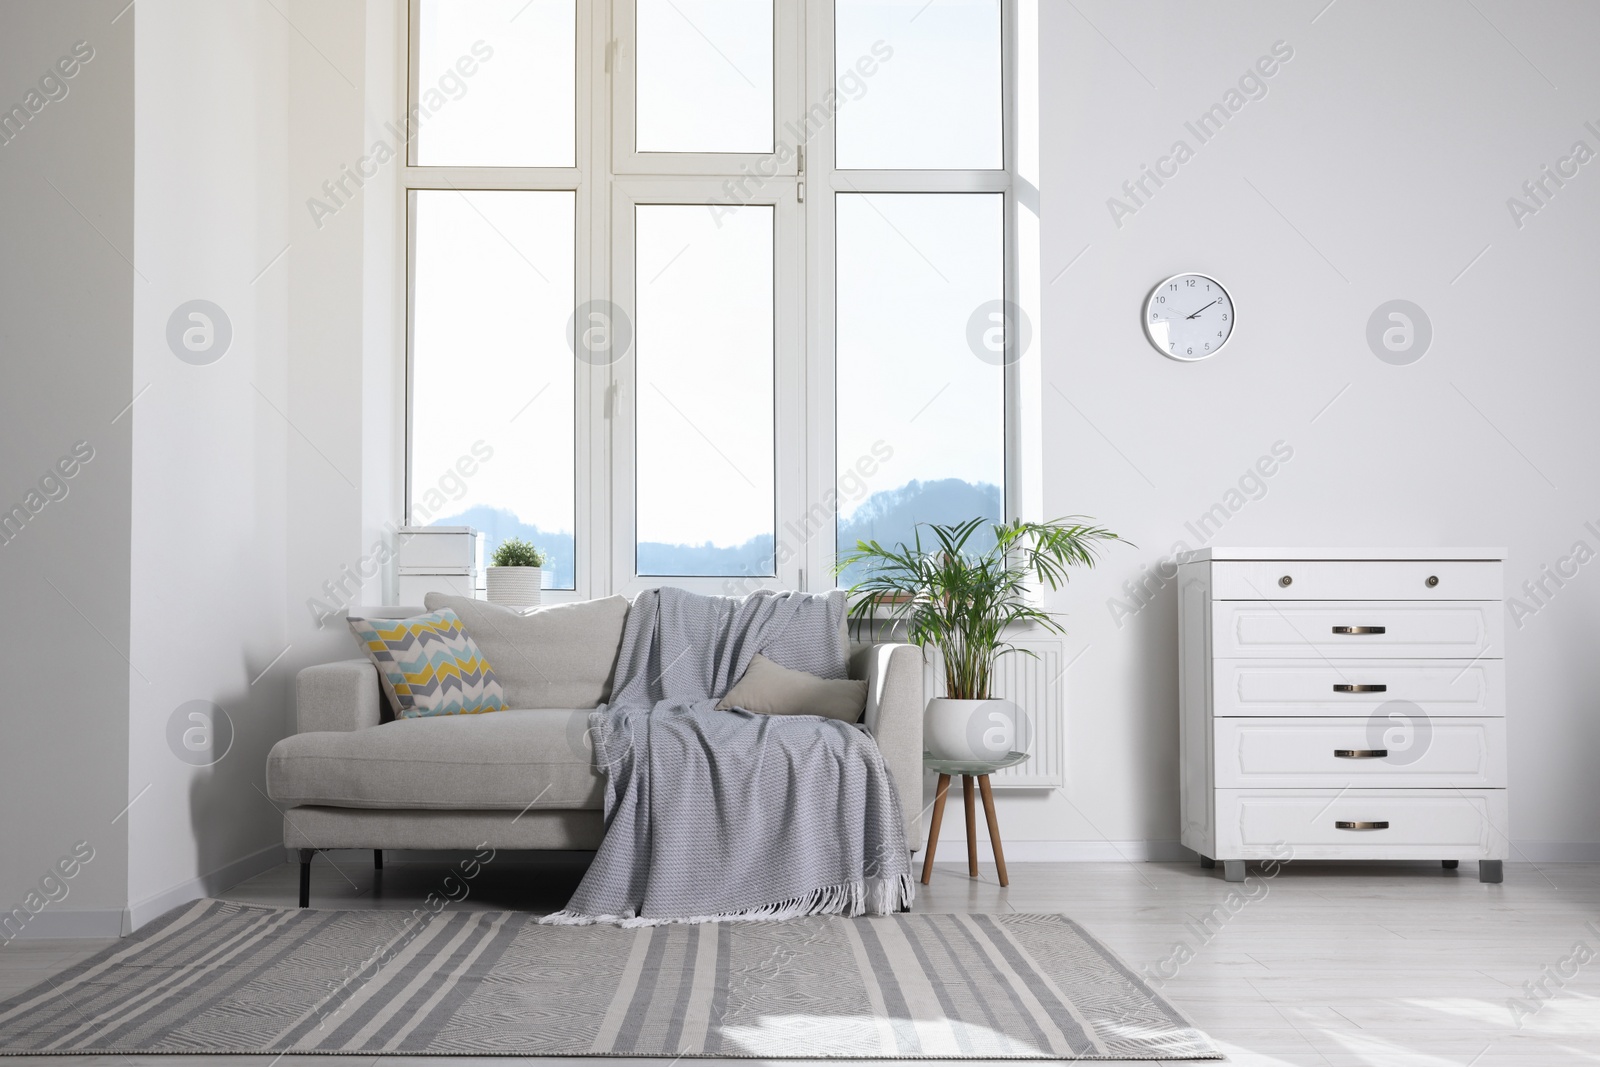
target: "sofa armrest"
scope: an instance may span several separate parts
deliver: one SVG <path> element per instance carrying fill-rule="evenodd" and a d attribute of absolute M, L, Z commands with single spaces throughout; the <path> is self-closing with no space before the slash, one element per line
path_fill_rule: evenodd
<path fill-rule="evenodd" d="M 384 700 L 376 667 L 367 658 L 309 666 L 299 671 L 296 681 L 297 715 L 297 732 L 350 731 L 378 725 L 382 722 Z"/>
<path fill-rule="evenodd" d="M 915 852 L 923 847 L 922 815 L 923 775 L 923 652 L 915 645 L 886 643 L 859 646 L 850 654 L 849 677 L 868 681 L 867 706 L 862 722 L 874 738 L 893 777 L 904 815 L 908 846 Z"/>

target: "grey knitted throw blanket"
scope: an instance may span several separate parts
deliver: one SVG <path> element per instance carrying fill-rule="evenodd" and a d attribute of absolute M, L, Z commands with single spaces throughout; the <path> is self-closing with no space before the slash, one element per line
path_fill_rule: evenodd
<path fill-rule="evenodd" d="M 625 623 L 612 700 L 590 715 L 596 764 L 605 776 L 606 833 L 593 862 L 566 909 L 540 921 L 559 924 L 616 923 L 627 926 L 738 920 L 774 920 L 814 914 L 886 914 L 909 907 L 915 891 L 901 812 L 891 777 L 873 739 L 857 726 L 814 716 L 775 716 L 715 708 L 758 652 L 782 666 L 835 680 L 847 676 L 839 629 L 846 606 L 843 592 L 825 595 L 763 591 L 744 598 L 710 597 L 665 587 L 639 594 Z"/>

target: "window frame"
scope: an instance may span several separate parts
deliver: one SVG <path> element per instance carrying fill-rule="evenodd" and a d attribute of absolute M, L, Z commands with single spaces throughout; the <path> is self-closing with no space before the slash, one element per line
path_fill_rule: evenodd
<path fill-rule="evenodd" d="M 773 313 L 774 551 L 779 557 L 785 522 L 797 515 L 802 480 L 797 462 L 807 426 L 803 398 L 803 325 L 798 256 L 800 217 L 792 186 L 774 188 L 770 183 L 765 192 L 746 201 L 747 206 L 772 207 L 774 228 Z M 637 445 L 637 407 L 641 389 L 637 378 L 637 340 L 634 350 L 613 366 L 634 372 L 618 376 L 614 387 L 611 419 L 614 454 L 628 458 L 612 470 L 612 591 L 630 596 L 640 590 L 666 584 L 711 594 L 745 593 L 760 588 L 798 588 L 800 562 L 778 559 L 773 576 L 640 575 L 637 571 L 636 466 L 631 460 Z M 613 301 L 635 315 L 635 209 L 642 205 L 659 204 L 701 206 L 720 192 L 721 177 L 672 176 L 619 180 L 613 183 L 612 222 Z"/>
<path fill-rule="evenodd" d="M 760 174 L 770 167 L 776 177 L 795 177 L 797 160 L 777 161 L 784 116 L 796 114 L 800 108 L 800 32 L 806 0 L 773 0 L 773 151 L 762 153 L 705 153 L 639 152 L 636 148 L 637 53 L 636 4 L 633 0 L 613 0 L 613 44 L 609 51 L 613 81 L 611 108 L 612 124 L 612 171 L 617 175 L 663 176 L 674 175 L 726 178 L 739 176 L 745 167 Z"/>
<path fill-rule="evenodd" d="M 415 405 L 415 302 L 417 218 L 418 193 L 445 192 L 468 193 L 482 191 L 539 192 L 572 192 L 574 196 L 574 247 L 573 278 L 575 306 L 580 305 L 579 288 L 590 253 L 582 241 L 584 200 L 581 190 L 559 188 L 537 189 L 519 187 L 511 190 L 460 187 L 448 185 L 412 185 L 404 190 L 403 200 L 406 217 L 404 334 L 406 354 L 403 379 L 404 407 L 403 507 L 405 524 L 411 524 L 413 516 L 413 420 Z M 580 420 L 583 395 L 581 364 L 574 368 L 574 494 L 574 589 L 543 589 L 541 597 L 552 602 L 582 599 L 584 553 L 577 527 L 581 522 L 587 488 L 578 474 L 585 460 L 583 453 L 585 435 Z"/>
<path fill-rule="evenodd" d="M 1004 299 L 1016 301 L 1017 295 L 1016 103 L 1015 84 L 1016 0 L 997 0 L 1001 22 L 1001 74 L 1002 168 L 981 170 L 897 169 L 840 170 L 835 165 L 836 140 L 832 135 L 815 137 L 806 157 L 807 178 L 826 174 L 825 195 L 808 197 L 807 228 L 807 323 L 810 330 L 808 349 L 813 439 L 807 443 L 810 458 L 807 497 L 809 501 L 824 501 L 838 479 L 837 368 L 837 195 L 841 193 L 1003 193 L 1003 229 Z M 807 99 L 818 99 L 837 84 L 834 0 L 817 0 L 808 12 Z M 1016 459 L 1020 454 L 1020 379 L 1017 360 L 1007 359 L 1004 372 L 1002 519 L 1018 516 L 1022 503 Z M 807 555 L 807 572 L 826 578 L 824 584 L 807 583 L 811 588 L 832 589 L 832 565 L 837 553 L 837 516 L 836 512 L 825 536 L 811 537 Z M 1008 350 L 1015 341 L 1008 331 Z"/>
<path fill-rule="evenodd" d="M 744 593 L 756 588 L 832 589 L 838 514 L 822 528 L 806 529 L 807 518 L 836 491 L 836 193 L 1002 193 L 1004 200 L 1004 295 L 1033 316 L 1033 357 L 1005 361 L 1003 518 L 1038 517 L 1038 472 L 1020 462 L 1038 438 L 1038 263 L 1022 264 L 1019 250 L 1037 257 L 1037 162 L 1032 160 L 1024 178 L 1019 153 L 1019 21 L 1035 22 L 1038 0 L 1000 0 L 1002 168 L 989 170 L 836 170 L 832 121 L 790 154 L 689 154 L 633 152 L 634 0 L 576 0 L 575 162 L 572 168 L 416 166 L 416 139 L 409 140 L 397 177 L 404 221 L 403 306 L 403 439 L 399 464 L 405 521 L 412 516 L 413 308 L 415 277 L 415 190 L 568 190 L 576 195 L 574 306 L 601 299 L 632 309 L 632 209 L 640 203 L 707 203 L 723 195 L 722 182 L 743 177 L 742 168 L 775 172 L 746 203 L 771 205 L 775 212 L 774 424 L 777 575 L 772 578 L 640 576 L 635 572 L 635 352 L 607 366 L 579 362 L 574 374 L 575 591 L 545 590 L 547 603 L 585 599 L 670 584 L 712 593 Z M 785 120 L 799 122 L 807 106 L 835 87 L 834 0 L 774 0 L 774 149 L 783 143 Z M 421 0 L 408 0 L 402 44 L 408 116 L 419 89 Z M 786 536 L 793 553 L 782 560 Z"/>
<path fill-rule="evenodd" d="M 404 165 L 399 168 L 402 207 L 405 214 L 405 265 L 403 318 L 404 364 L 402 501 L 407 525 L 413 516 L 414 319 L 416 227 L 414 191 L 422 190 L 572 191 L 575 195 L 574 307 L 608 295 L 605 256 L 596 256 L 595 174 L 604 161 L 604 138 L 595 138 L 596 125 L 607 117 L 600 105 L 605 99 L 605 22 L 585 0 L 575 0 L 575 166 L 571 168 L 416 166 L 416 136 L 408 138 Z M 607 502 L 597 488 L 604 485 L 611 463 L 604 415 L 609 375 L 579 360 L 574 375 L 574 590 L 543 590 L 542 601 L 554 604 L 604 595 L 607 552 L 604 540 L 609 522 Z M 404 42 L 406 54 L 405 76 L 408 131 L 419 88 L 421 0 L 408 0 Z"/>

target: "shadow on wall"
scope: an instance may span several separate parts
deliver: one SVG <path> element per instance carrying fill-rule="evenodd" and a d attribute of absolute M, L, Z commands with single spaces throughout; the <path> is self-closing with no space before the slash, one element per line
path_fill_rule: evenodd
<path fill-rule="evenodd" d="M 1178 738 L 1179 677 L 1173 666 L 1178 662 L 1178 582 L 1168 582 L 1154 592 L 1137 615 L 1127 621 L 1116 639 L 1129 641 L 1133 654 L 1121 686 L 1128 707 L 1138 709 L 1132 735 L 1136 738 Z M 1152 783 L 1154 787 L 1131 791 L 1127 801 L 1135 807 L 1134 824 L 1151 828 L 1150 837 L 1161 840 L 1178 840 L 1181 823 L 1180 810 L 1178 752 L 1175 741 L 1171 744 L 1135 744 L 1133 757 L 1150 765 L 1128 769 L 1133 781 Z"/>
<path fill-rule="evenodd" d="M 207 895 L 226 890 L 233 880 L 231 866 L 281 842 L 281 816 L 265 794 L 264 772 L 267 752 L 276 740 L 293 732 L 292 698 L 286 688 L 292 673 L 281 664 L 269 672 L 266 658 L 246 655 L 240 667 L 258 682 L 223 693 L 218 701 L 190 700 L 173 711 L 167 731 L 168 746 L 177 761 L 189 767 L 189 822 L 194 851 L 194 873 Z"/>
<path fill-rule="evenodd" d="M 206 767 L 191 775 L 189 795 L 191 826 L 196 853 L 196 866 L 206 893 L 220 892 L 228 887 L 216 883 L 222 880 L 218 872 L 230 862 L 229 829 L 221 813 L 227 806 L 228 792 L 215 767 Z"/>

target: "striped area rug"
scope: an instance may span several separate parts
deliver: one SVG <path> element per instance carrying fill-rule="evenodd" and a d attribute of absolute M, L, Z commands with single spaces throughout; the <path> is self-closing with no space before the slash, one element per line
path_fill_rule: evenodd
<path fill-rule="evenodd" d="M 779 922 L 642 927 L 539 926 L 531 914 L 450 909 L 436 913 L 280 909 L 204 899 L 176 910 L 97 956 L 0 1005 L 0 1053 L 280 1053 L 817 1058 L 1220 1059 L 1212 1043 L 1079 926 L 1057 914 L 914 914 L 870 919 L 811 918 Z"/>

